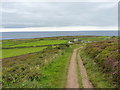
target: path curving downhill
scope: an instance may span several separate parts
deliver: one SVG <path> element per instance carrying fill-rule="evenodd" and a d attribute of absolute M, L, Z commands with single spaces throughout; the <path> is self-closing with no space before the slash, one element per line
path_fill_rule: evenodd
<path fill-rule="evenodd" d="M 77 53 L 77 52 L 79 48 L 78 49 L 74 49 L 73 53 L 71 57 L 70 63 L 68 71 L 67 82 L 66 88 L 79 88 L 78 80 L 77 75 L 77 69 L 76 56 L 77 56 L 78 60 L 78 64 L 80 69 L 80 73 L 82 78 L 82 83 L 84 88 L 93 88 L 93 86 L 91 82 L 89 80 L 87 76 L 87 73 L 82 61 L 81 57 L 80 56 L 78 52 L 78 56 Z"/>

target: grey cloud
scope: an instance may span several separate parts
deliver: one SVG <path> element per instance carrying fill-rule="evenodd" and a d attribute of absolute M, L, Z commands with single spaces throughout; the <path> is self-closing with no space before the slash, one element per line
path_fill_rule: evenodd
<path fill-rule="evenodd" d="M 27 3 L 23 2 L 15 3 L 8 3 L 6 2 L 2 4 L 2 15 L 3 15 L 2 19 L 3 25 L 1 25 L 5 28 L 11 28 L 36 27 L 52 27 L 57 26 L 55 27 L 70 26 L 116 26 L 117 24 L 117 5 L 115 5 L 111 3 L 91 3 L 73 2 L 75 3 L 71 2 L 67 3 L 68 2 L 61 3 L 63 2 L 57 3 L 41 3 L 43 2 L 37 3 Z"/>

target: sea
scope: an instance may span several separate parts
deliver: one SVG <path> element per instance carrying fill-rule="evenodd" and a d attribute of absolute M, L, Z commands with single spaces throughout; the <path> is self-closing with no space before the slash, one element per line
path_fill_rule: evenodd
<path fill-rule="evenodd" d="M 9 39 L 17 39 L 32 38 L 38 38 L 49 37 L 64 36 L 87 36 L 85 35 L 92 36 L 119 36 L 118 33 L 119 32 L 114 30 L 112 31 L 47 31 L 43 32 L 45 31 L 35 32 L 4 32 L 0 33 L 2 34 L 2 36 L 0 39 L 2 40 Z"/>

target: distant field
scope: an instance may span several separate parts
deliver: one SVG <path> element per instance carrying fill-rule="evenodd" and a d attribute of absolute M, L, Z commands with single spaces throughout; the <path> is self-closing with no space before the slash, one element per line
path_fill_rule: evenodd
<path fill-rule="evenodd" d="M 11 46 L 14 47 L 21 47 L 30 46 L 34 46 L 47 45 L 60 44 L 64 44 L 68 41 L 66 40 L 46 40 L 44 41 L 38 41 L 26 43 L 22 43 L 17 45 Z"/>
<path fill-rule="evenodd" d="M 19 48 L 7 49 L 1 49 L 0 52 L 2 52 L 2 56 L 0 56 L 0 58 L 6 58 L 16 56 L 25 54 L 30 53 L 37 52 L 42 50 L 47 47 L 38 47 L 28 48 L 26 47 L 28 46 L 36 46 L 47 45 L 60 44 L 64 44 L 68 41 L 66 40 L 45 40 L 35 39 L 31 39 L 29 40 L 4 40 L 3 43 L 0 43 L 0 46 L 3 48 L 18 47 L 25 47 L 27 48 Z"/>
<path fill-rule="evenodd" d="M 0 56 L 0 58 L 8 58 L 9 57 L 21 55 L 29 53 L 37 52 L 42 50 L 46 48 L 47 47 L 34 47 L 32 48 L 22 48 L 8 49 L 2 49 L 2 56 Z M 0 51 L 1 53 L 1 49 Z"/>
<path fill-rule="evenodd" d="M 21 44 L 22 43 L 26 43 L 36 41 L 40 40 L 38 39 L 31 39 L 19 40 L 15 39 L 17 40 L 12 39 L 14 40 L 3 40 L 1 44 L 0 42 L 0 47 L 4 48 L 8 48 L 14 45 Z"/>
<path fill-rule="evenodd" d="M 111 37 L 107 36 L 100 36 L 98 37 L 83 37 L 79 38 L 80 40 L 89 41 L 98 41 L 105 40 Z"/>

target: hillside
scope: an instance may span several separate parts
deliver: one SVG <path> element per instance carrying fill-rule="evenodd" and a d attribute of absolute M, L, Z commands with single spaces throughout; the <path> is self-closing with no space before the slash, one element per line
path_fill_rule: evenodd
<path fill-rule="evenodd" d="M 2 75 L 2 84 L 3 88 L 56 88 L 74 87 L 85 88 L 93 87 L 97 88 L 113 88 L 118 87 L 119 81 L 118 82 L 119 75 L 119 71 L 120 67 L 118 67 L 120 58 L 119 59 L 118 49 L 119 51 L 118 44 L 118 38 L 116 37 L 100 36 L 62 36 L 60 37 L 41 38 L 27 39 L 18 39 L 4 40 L 2 41 L 2 45 L 0 51 L 2 51 Z M 76 84 L 72 82 L 76 79 Z M 87 81 L 85 81 L 86 79 L 87 77 Z M 67 43 L 70 42 L 72 43 Z"/>
<path fill-rule="evenodd" d="M 96 64 L 98 66 L 99 70 L 99 71 L 103 73 L 106 79 L 114 85 L 118 85 L 119 87 L 120 83 L 120 79 L 119 81 L 120 75 L 119 77 L 120 69 L 120 56 L 119 52 L 120 48 L 118 45 L 118 38 L 113 38 L 109 40 L 107 40 L 96 42 L 90 43 L 86 45 L 82 51 L 84 52 L 83 58 L 85 57 L 89 57 L 89 61 L 84 63 L 85 64 L 93 62 L 93 63 L 90 67 L 90 68 L 94 67 L 95 69 L 94 64 Z M 93 81 L 94 83 L 94 80 Z"/>

